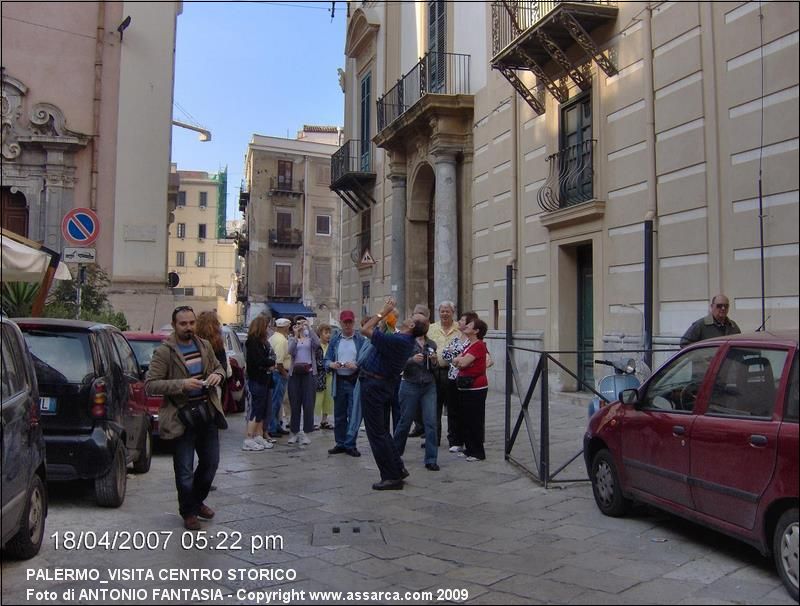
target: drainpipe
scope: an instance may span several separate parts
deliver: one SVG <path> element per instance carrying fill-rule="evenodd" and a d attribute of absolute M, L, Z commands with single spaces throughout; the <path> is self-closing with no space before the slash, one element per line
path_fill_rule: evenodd
<path fill-rule="evenodd" d="M 89 207 L 93 210 L 97 210 L 98 169 L 99 157 L 100 115 L 103 65 L 103 55 L 105 32 L 104 24 L 105 20 L 105 2 L 98 2 L 94 72 L 93 120 L 91 144 L 91 170 Z"/>
<path fill-rule="evenodd" d="M 308 264 L 306 264 L 306 256 L 311 254 L 308 247 L 309 235 L 308 225 L 309 221 L 308 196 L 309 173 L 308 175 L 309 157 L 306 155 L 303 156 L 304 164 L 303 203 L 303 211 L 304 215 L 303 228 L 303 253 L 301 256 L 302 302 L 306 306 L 306 286 L 308 281 L 305 274 Z M 313 308 L 313 304 L 308 306 Z"/>
<path fill-rule="evenodd" d="M 518 305 L 522 302 L 519 290 L 519 279 L 513 280 L 515 271 L 519 277 L 519 258 L 521 258 L 519 247 L 522 239 L 520 234 L 522 229 L 521 197 L 519 189 L 519 171 L 521 170 L 519 136 L 518 130 L 519 126 L 519 117 L 518 96 L 512 92 L 511 98 L 512 110 L 512 154 L 514 165 L 512 169 L 512 191 L 514 212 L 513 219 L 511 254 L 509 265 L 513 267 L 513 271 L 507 273 L 507 279 L 513 281 L 514 291 L 509 290 L 507 284 L 507 293 L 514 294 L 513 301 L 506 301 L 506 313 L 510 318 L 510 324 L 512 328 L 519 328 L 519 313 L 515 314 L 513 309 L 508 307 L 510 303 Z"/>
<path fill-rule="evenodd" d="M 645 264 L 644 275 L 644 349 L 653 350 L 653 333 L 659 323 L 654 322 L 657 297 L 657 277 L 655 269 L 657 258 L 657 223 L 658 216 L 656 162 L 656 150 L 653 61 L 652 34 L 652 5 L 649 1 L 645 9 L 642 34 L 643 44 L 642 54 L 644 63 L 643 70 L 646 120 L 647 166 L 647 202 L 644 225 L 645 233 L 644 241 L 645 245 L 644 258 Z M 652 355 L 649 350 L 645 355 L 645 361 L 652 369 Z"/>

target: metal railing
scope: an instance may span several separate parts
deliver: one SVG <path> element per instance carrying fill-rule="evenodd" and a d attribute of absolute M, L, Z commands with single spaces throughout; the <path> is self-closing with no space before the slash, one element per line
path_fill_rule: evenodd
<path fill-rule="evenodd" d="M 564 2 L 560 0 L 508 0 L 504 2 L 496 2 L 492 4 L 492 38 L 493 44 L 492 55 L 495 56 L 508 46 L 520 35 L 540 21 L 547 15 Z M 581 3 L 616 6 L 617 2 L 613 0 L 576 0 Z M 575 0 L 568 0 L 575 3 Z"/>
<path fill-rule="evenodd" d="M 267 285 L 267 296 L 275 298 L 292 298 L 296 299 L 302 297 L 302 284 L 293 284 L 289 285 L 283 284 L 278 284 L 270 281 Z"/>
<path fill-rule="evenodd" d="M 370 173 L 374 172 L 373 168 L 374 146 L 371 142 L 352 139 L 345 142 L 331 157 L 331 184 L 335 183 L 343 176 L 348 173 Z"/>
<path fill-rule="evenodd" d="M 269 244 L 277 246 L 298 247 L 302 246 L 303 242 L 303 234 L 301 230 L 292 228 L 284 229 L 279 229 L 270 229 L 268 234 L 269 238 Z"/>
<path fill-rule="evenodd" d="M 470 66 L 470 56 L 463 54 L 431 52 L 426 53 L 412 69 L 398 80 L 397 84 L 377 101 L 377 110 L 378 130 L 381 131 L 411 108 L 426 94 L 442 94 L 447 95 L 470 94 L 469 70 Z"/>
<path fill-rule="evenodd" d="M 590 139 L 578 144 L 563 148 L 545 159 L 550 165 L 548 178 L 537 193 L 537 200 L 540 207 L 545 211 L 550 212 L 587 201 L 593 198 L 593 153 L 596 140 Z"/>
<path fill-rule="evenodd" d="M 277 192 L 281 192 L 297 194 L 303 193 L 304 189 L 304 179 L 296 180 L 290 180 L 277 177 L 270 177 L 270 191 Z"/>

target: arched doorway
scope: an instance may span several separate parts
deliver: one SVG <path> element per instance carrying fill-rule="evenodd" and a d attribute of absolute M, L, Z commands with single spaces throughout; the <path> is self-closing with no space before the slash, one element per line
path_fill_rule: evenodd
<path fill-rule="evenodd" d="M 0 193 L 2 209 L 1 208 L 2 224 L 2 228 L 8 230 L 25 237 L 28 237 L 28 212 L 27 203 L 24 194 L 18 191 L 13 193 L 10 187 L 2 187 Z"/>
<path fill-rule="evenodd" d="M 406 272 L 407 282 L 406 295 L 407 299 L 406 304 L 410 311 L 418 303 L 425 303 L 431 310 L 435 310 L 434 291 L 434 266 L 435 202 L 434 198 L 435 188 L 435 176 L 433 168 L 425 162 L 419 165 L 413 177 L 413 181 L 409 190 L 407 213 L 406 246 Z"/>

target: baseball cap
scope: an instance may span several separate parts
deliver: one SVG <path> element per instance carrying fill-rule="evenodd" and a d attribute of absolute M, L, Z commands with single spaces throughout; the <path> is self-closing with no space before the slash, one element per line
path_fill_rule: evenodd
<path fill-rule="evenodd" d="M 289 319 L 285 318 L 280 318 L 275 321 L 275 325 L 279 327 L 286 327 L 290 325 L 291 323 Z"/>
<path fill-rule="evenodd" d="M 354 321 L 355 317 L 353 311 L 349 310 L 345 309 L 347 310 L 342 310 L 340 314 L 340 321 L 344 322 L 345 321 Z"/>

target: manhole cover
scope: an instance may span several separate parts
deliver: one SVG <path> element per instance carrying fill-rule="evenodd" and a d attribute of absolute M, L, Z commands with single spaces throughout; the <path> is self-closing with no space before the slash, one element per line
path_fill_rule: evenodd
<path fill-rule="evenodd" d="M 371 521 L 342 521 L 340 522 L 314 525 L 312 540 L 312 545 L 317 546 L 352 545 L 373 542 L 385 542 L 381 527 Z"/>

